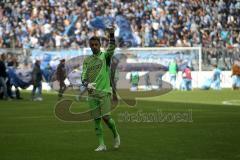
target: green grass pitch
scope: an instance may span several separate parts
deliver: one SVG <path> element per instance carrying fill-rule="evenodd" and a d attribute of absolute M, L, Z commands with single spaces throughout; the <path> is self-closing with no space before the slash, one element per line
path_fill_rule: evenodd
<path fill-rule="evenodd" d="M 95 135 L 93 122 L 64 122 L 55 117 L 54 112 L 54 106 L 57 100 L 57 95 L 44 93 L 44 101 L 40 102 L 35 102 L 29 101 L 30 93 L 23 93 L 24 100 L 18 101 L 0 101 L 0 160 L 97 160 L 95 159 L 104 160 L 175 160 L 240 160 L 240 92 L 231 90 L 213 91 L 203 91 L 197 90 L 189 92 L 173 91 L 167 94 L 157 97 L 147 98 L 138 100 L 136 107 L 129 107 L 123 103 L 112 113 L 117 125 L 121 138 L 121 148 L 117 150 L 113 150 L 112 143 L 113 139 L 109 129 L 104 124 L 104 135 L 108 151 L 99 153 L 93 151 L 97 146 L 97 139 Z M 179 114 L 191 112 L 191 121 L 187 122 L 171 121 L 154 122 L 136 121 L 122 118 L 123 113 L 135 114 L 139 112 L 144 113 L 155 113 L 160 110 L 164 113 Z M 74 105 L 71 111 L 76 112 L 86 109 L 86 106 L 80 105 Z"/>

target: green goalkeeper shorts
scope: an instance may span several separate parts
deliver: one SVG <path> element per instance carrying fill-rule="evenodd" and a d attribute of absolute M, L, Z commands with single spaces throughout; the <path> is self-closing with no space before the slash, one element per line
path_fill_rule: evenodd
<path fill-rule="evenodd" d="M 108 93 L 107 94 L 99 96 L 94 95 L 94 96 L 89 95 L 88 101 L 91 112 L 91 117 L 94 119 L 100 118 L 106 115 L 110 115 L 111 109 L 111 95 L 112 94 Z"/>

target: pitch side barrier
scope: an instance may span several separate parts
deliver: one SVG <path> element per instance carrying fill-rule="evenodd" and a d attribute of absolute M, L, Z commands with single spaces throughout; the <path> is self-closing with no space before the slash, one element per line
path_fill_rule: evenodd
<path fill-rule="evenodd" d="M 217 64 L 222 68 L 222 87 L 231 87 L 230 67 L 234 60 L 231 53 L 236 57 L 239 49 L 232 49 L 227 52 L 224 49 L 216 48 L 188 47 L 166 47 L 162 48 L 156 47 L 150 48 L 146 47 L 144 48 L 116 48 L 112 67 L 116 71 L 115 75 L 115 79 L 119 88 L 127 89 L 131 88 L 130 78 L 132 73 L 137 73 L 139 77 L 138 87 L 143 90 L 149 87 L 156 89 L 160 86 L 160 81 L 170 82 L 168 67 L 170 62 L 174 61 L 178 64 L 178 69 L 176 87 L 180 89 L 182 78 L 182 70 L 188 66 L 192 69 L 192 82 L 193 88 L 200 88 L 204 82 L 212 76 L 213 64 Z M 21 68 L 23 63 L 31 69 L 32 64 L 38 59 L 42 61 L 41 67 L 44 72 L 48 68 L 52 68 L 52 75 L 58 64 L 60 59 L 65 58 L 67 61 L 68 79 L 66 80 L 69 85 L 72 83 L 76 84 L 81 83 L 80 77 L 82 64 L 85 57 L 91 54 L 90 48 L 68 49 L 18 49 L 0 49 L 0 54 L 4 53 L 17 55 L 18 60 L 20 63 L 19 67 Z M 79 71 L 79 76 L 72 76 L 73 71 Z M 43 89 L 51 89 L 47 84 L 43 84 Z M 48 76 L 48 84 L 50 78 Z M 105 51 L 105 48 L 101 49 Z M 24 73 L 24 70 L 20 71 Z M 47 74 L 45 75 L 52 76 Z"/>

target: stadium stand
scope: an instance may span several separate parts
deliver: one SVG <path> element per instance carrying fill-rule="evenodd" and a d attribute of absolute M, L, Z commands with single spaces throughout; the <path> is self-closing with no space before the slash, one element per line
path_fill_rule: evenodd
<path fill-rule="evenodd" d="M 116 37 L 119 47 L 126 45 L 136 47 L 169 47 L 173 46 L 182 47 L 194 47 L 199 46 L 203 47 L 203 61 L 206 65 L 202 67 L 208 68 L 213 64 L 220 64 L 227 70 L 231 68 L 234 60 L 239 57 L 240 39 L 240 17 L 238 16 L 240 12 L 240 1 L 234 0 L 230 1 L 222 0 L 207 1 L 209 0 L 170 0 L 146 1 L 138 0 L 134 1 L 128 0 L 129 1 L 111 0 L 112 1 L 102 0 L 98 1 L 94 0 L 87 1 L 81 0 L 41 0 L 37 1 L 27 0 L 14 0 L 16 1 L 5 0 L 5 3 L 2 2 L 0 6 L 0 48 L 21 48 L 28 49 L 55 48 L 59 49 L 66 48 L 76 49 L 88 46 L 88 38 L 94 35 L 102 37 L 102 41 L 104 41 L 104 30 L 113 23 L 116 27 Z"/>
<path fill-rule="evenodd" d="M 17 1 L 1 3 L 0 8 L 0 19 L 2 19 L 0 27 L 1 42 L 0 45 L 1 48 L 9 48 L 13 47 L 17 48 L 28 47 L 34 48 L 45 47 L 79 47 L 86 46 L 88 37 L 94 34 L 101 36 L 103 35 L 102 30 L 106 22 L 102 19 L 113 21 L 119 26 L 117 36 L 123 36 L 119 30 L 127 31 L 128 36 L 134 39 L 137 46 L 151 47 L 160 46 L 191 46 L 218 47 L 220 41 L 222 47 L 229 47 L 238 45 L 240 41 L 239 26 L 240 28 L 240 2 L 235 0 L 229 1 L 218 0 L 212 1 L 205 0 L 201 1 L 195 0 L 179 0 L 139 1 L 130 1 L 126 2 L 117 0 L 107 1 L 106 0 L 96 1 L 62 0 L 58 1 L 54 0 L 41 0 L 37 1 L 25 0 L 15 0 Z M 100 17 L 96 23 L 104 23 L 101 25 L 91 25 L 91 23 L 98 16 Z M 118 16 L 124 16 L 119 18 Z"/>

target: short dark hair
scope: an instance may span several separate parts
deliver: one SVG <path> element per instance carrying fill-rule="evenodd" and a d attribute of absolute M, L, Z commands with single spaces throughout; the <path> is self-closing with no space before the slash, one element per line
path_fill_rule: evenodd
<path fill-rule="evenodd" d="M 89 41 L 90 42 L 91 41 L 95 41 L 95 40 L 99 42 L 100 44 L 100 38 L 96 36 L 94 36 L 90 38 Z"/>

